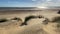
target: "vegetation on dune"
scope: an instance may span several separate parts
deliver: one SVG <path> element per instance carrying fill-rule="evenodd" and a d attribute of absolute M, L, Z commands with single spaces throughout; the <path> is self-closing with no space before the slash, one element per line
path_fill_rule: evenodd
<path fill-rule="evenodd" d="M 47 23 L 51 21 L 48 19 L 48 18 L 45 18 L 44 22 L 43 20 L 43 24 L 46 24 L 44 25 L 49 24 Z"/>
<path fill-rule="evenodd" d="M 60 24 L 58 24 L 57 27 L 60 28 Z"/>
<path fill-rule="evenodd" d="M 58 17 L 54 17 L 52 21 L 53 22 L 55 22 L 60 23 L 60 16 L 56 16 Z"/>
<path fill-rule="evenodd" d="M 58 14 L 60 14 L 60 10 L 59 9 Z"/>
<path fill-rule="evenodd" d="M 27 21 L 31 20 L 29 19 L 39 18 L 43 18 L 43 16 L 39 15 L 40 16 L 29 15 L 31 16 L 27 16 L 25 19 L 24 23 L 21 24 L 23 25 L 27 25 Z"/>
<path fill-rule="evenodd" d="M 16 20 L 20 21 L 21 20 L 22 22 L 22 19 L 18 18 L 19 17 L 15 17 L 10 20 Z"/>
<path fill-rule="evenodd" d="M 60 16 L 57 16 L 56 18 L 55 16 L 52 22 L 54 22 L 58 23 L 57 26 L 59 29 L 60 27 Z"/>
<path fill-rule="evenodd" d="M 0 23 L 8 21 L 7 19 L 3 18 L 4 19 L 0 19 Z"/>

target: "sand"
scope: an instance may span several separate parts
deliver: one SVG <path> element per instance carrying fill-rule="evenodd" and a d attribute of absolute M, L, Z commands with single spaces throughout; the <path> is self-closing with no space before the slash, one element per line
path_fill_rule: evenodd
<path fill-rule="evenodd" d="M 4 13 L 4 12 L 0 12 L 0 18 L 7 18 L 7 19 L 11 19 L 11 18 L 18 17 L 22 19 L 23 20 L 18 22 L 18 21 L 12 21 L 12 20 L 9 21 L 8 22 L 4 23 L 2 25 L 0 25 L 0 34 L 59 34 L 60 33 L 60 31 L 54 31 L 57 30 L 58 28 L 56 27 L 57 23 L 53 23 L 51 22 L 51 23 L 49 22 L 48 24 L 44 25 L 43 22 L 45 20 L 45 18 L 48 18 L 49 20 L 52 20 L 52 18 L 54 18 L 55 16 L 60 16 L 60 14 L 57 14 L 57 11 L 51 10 L 48 11 L 48 10 L 45 10 L 45 11 L 28 11 L 28 12 L 26 11 L 24 12 L 24 11 L 16 11 L 14 10 L 13 12 L 6 12 Z M 32 19 L 27 22 L 29 24 L 27 25 L 26 26 L 24 25 L 24 26 L 20 26 L 22 22 L 23 23 L 25 19 L 26 16 L 35 15 L 36 16 L 36 15 L 41 15 L 44 16 L 45 18 L 42 18 L 42 19 Z M 11 23 L 9 24 L 9 23 Z M 15 11 L 15 12 L 14 11 Z M 0 23 L 1 24 L 1 23 Z M 7 25 L 6 24 L 7 24 Z M 6 25 L 6 26 L 5 25 Z M 3 27 L 2 27 L 3 26 Z"/>

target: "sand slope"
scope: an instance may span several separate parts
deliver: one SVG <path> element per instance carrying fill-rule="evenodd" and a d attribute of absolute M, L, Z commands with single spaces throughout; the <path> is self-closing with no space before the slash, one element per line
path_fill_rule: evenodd
<path fill-rule="evenodd" d="M 46 20 L 42 18 L 43 19 L 32 19 L 28 21 L 28 25 L 24 26 L 20 26 L 21 23 L 24 22 L 25 17 L 31 15 L 42 15 L 47 18 L 51 20 L 52 20 L 52 18 L 56 16 L 60 16 L 58 13 L 57 15 L 57 11 L 53 12 L 55 11 L 52 12 L 52 11 L 47 12 L 49 11 L 39 11 L 35 12 L 26 12 L 28 13 L 24 12 L 20 13 L 22 12 L 18 13 L 15 13 L 11 14 L 7 13 L 8 14 L 2 14 L 1 13 L 0 18 L 6 18 L 10 19 L 8 18 L 18 17 L 22 19 L 22 21 L 17 22 L 19 21 L 11 21 L 11 20 L 7 22 L 4 24 L 5 23 L 1 24 L 0 22 L 0 34 L 59 34 L 60 32 L 59 30 L 59 32 L 57 31 L 58 32 L 54 31 L 57 30 L 57 26 L 56 28 L 57 23 L 50 23 L 50 22 L 46 25 L 44 25 L 42 21 Z M 9 25 L 9 23 L 10 23 L 10 24 Z"/>

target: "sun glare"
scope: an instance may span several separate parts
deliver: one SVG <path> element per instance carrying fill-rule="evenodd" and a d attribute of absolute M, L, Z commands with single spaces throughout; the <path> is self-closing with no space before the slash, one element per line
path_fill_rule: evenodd
<path fill-rule="evenodd" d="M 39 8 L 46 8 L 48 7 L 41 6 L 36 7 Z"/>

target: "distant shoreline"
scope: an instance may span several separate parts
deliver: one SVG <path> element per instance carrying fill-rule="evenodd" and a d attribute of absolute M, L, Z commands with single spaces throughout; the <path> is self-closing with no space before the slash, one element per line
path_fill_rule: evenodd
<path fill-rule="evenodd" d="M 60 10 L 60 8 L 58 7 L 48 7 L 44 8 L 40 7 L 42 8 L 36 7 L 0 7 L 0 11 L 3 10 Z"/>

